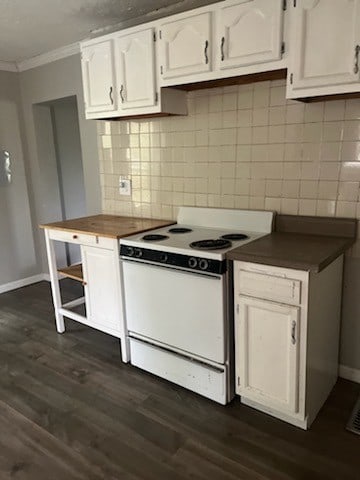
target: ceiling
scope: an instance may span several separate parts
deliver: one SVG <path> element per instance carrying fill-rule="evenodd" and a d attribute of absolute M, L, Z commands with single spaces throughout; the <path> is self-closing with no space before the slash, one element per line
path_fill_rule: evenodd
<path fill-rule="evenodd" d="M 0 61 L 19 62 L 33 57 L 79 41 L 90 36 L 93 31 L 119 24 L 141 23 L 151 19 L 156 16 L 165 16 L 169 14 L 207 4 L 214 3 L 215 0 L 84 0 L 0 0 Z M 154 12 L 153 16 L 148 14 Z"/>

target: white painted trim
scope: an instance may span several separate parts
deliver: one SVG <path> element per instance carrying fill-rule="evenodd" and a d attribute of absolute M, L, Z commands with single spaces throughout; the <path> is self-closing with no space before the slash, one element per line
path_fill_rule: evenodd
<path fill-rule="evenodd" d="M 37 67 L 71 56 L 80 53 L 80 47 L 79 43 L 75 43 L 60 48 L 22 61 L 17 63 L 17 67 L 19 72 L 21 72 Z"/>
<path fill-rule="evenodd" d="M 339 365 L 339 376 L 342 378 L 358 383 L 360 383 L 360 369 L 357 369 L 353 368 L 343 365 Z"/>
<path fill-rule="evenodd" d="M 18 72 L 18 68 L 16 62 L 1 61 L 0 59 L 0 71 L 14 72 Z"/>
<path fill-rule="evenodd" d="M 43 274 L 40 274 L 33 276 L 22 279 L 12 282 L 6 284 L 0 285 L 0 294 L 3 293 L 17 289 L 28 285 L 40 282 L 45 280 L 45 275 Z"/>

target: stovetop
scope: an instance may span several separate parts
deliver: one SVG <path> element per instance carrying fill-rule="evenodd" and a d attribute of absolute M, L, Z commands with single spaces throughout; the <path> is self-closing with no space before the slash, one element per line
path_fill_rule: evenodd
<path fill-rule="evenodd" d="M 221 260 L 225 258 L 225 254 L 232 249 L 261 237 L 267 233 L 251 232 L 242 230 L 217 228 L 199 227 L 192 225 L 177 224 L 173 226 L 157 229 L 149 232 L 135 235 L 121 239 L 120 244 L 130 246 L 137 248 L 143 248 L 186 255 L 195 255 L 199 257 Z M 201 248 L 203 240 L 206 243 L 205 248 Z M 236 239 L 240 233 L 241 239 Z M 177 229 L 182 233 L 176 233 Z M 175 234 L 172 230 L 175 229 Z"/>

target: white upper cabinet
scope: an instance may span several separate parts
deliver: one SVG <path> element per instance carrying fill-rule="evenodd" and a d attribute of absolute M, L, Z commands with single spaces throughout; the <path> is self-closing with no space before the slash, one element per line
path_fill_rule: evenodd
<path fill-rule="evenodd" d="M 298 358 L 299 354 L 299 307 L 286 305 L 263 300 L 239 296 L 238 301 L 238 313 L 236 318 L 235 331 L 237 383 L 237 393 L 243 397 L 275 409 L 281 412 L 293 414 L 298 413 L 299 383 Z"/>
<path fill-rule="evenodd" d="M 225 2 L 224 6 L 219 9 L 218 18 L 219 42 L 217 53 L 220 57 L 220 69 L 226 69 L 246 66 L 273 61 L 280 60 L 282 55 L 283 27 L 283 0 L 239 0 L 231 2 Z"/>
<path fill-rule="evenodd" d="M 155 63 L 154 40 L 154 30 L 150 28 L 135 33 L 118 36 L 115 40 L 115 50 L 116 68 L 117 84 L 118 90 L 116 93 L 119 103 L 119 109 L 126 110 L 136 108 L 154 106 L 156 102 Z"/>
<path fill-rule="evenodd" d="M 211 59 L 212 17 L 212 13 L 208 12 L 197 14 L 185 14 L 179 19 L 173 20 L 169 20 L 160 24 L 159 29 L 160 44 L 159 49 L 161 78 L 166 79 L 175 78 L 207 72 L 211 71 Z"/>
<path fill-rule="evenodd" d="M 360 0 L 298 0 L 293 12 L 294 19 L 292 51 L 292 68 L 290 72 L 290 83 L 292 91 L 303 90 L 304 96 L 329 93 L 342 93 L 353 90 L 354 84 L 359 84 L 360 52 Z M 333 87 L 332 91 L 325 91 L 318 87 Z M 309 91 L 313 88 L 319 90 Z M 344 89 L 343 85 L 349 85 Z"/>
<path fill-rule="evenodd" d="M 84 94 L 86 113 L 93 113 L 108 112 L 115 111 L 117 107 L 115 87 L 115 81 L 113 57 L 113 46 L 111 40 L 101 40 L 86 46 L 82 46 L 81 50 L 82 54 L 82 67 Z"/>

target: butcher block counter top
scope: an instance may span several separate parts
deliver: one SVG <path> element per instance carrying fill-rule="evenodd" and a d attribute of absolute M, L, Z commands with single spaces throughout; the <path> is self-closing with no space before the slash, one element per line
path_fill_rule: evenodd
<path fill-rule="evenodd" d="M 275 232 L 230 251 L 227 255 L 228 260 L 242 261 L 315 272 L 319 272 L 347 250 L 356 240 L 357 221 L 353 219 L 342 219 L 322 217 L 305 217 L 285 215 L 277 215 L 275 223 Z"/>
<path fill-rule="evenodd" d="M 47 224 L 41 225 L 40 228 L 47 229 L 67 231 L 77 233 L 84 233 L 96 236 L 117 239 L 139 233 L 166 226 L 173 225 L 175 221 L 153 219 L 130 217 L 111 215 L 100 214 L 98 215 L 85 217 Z"/>

